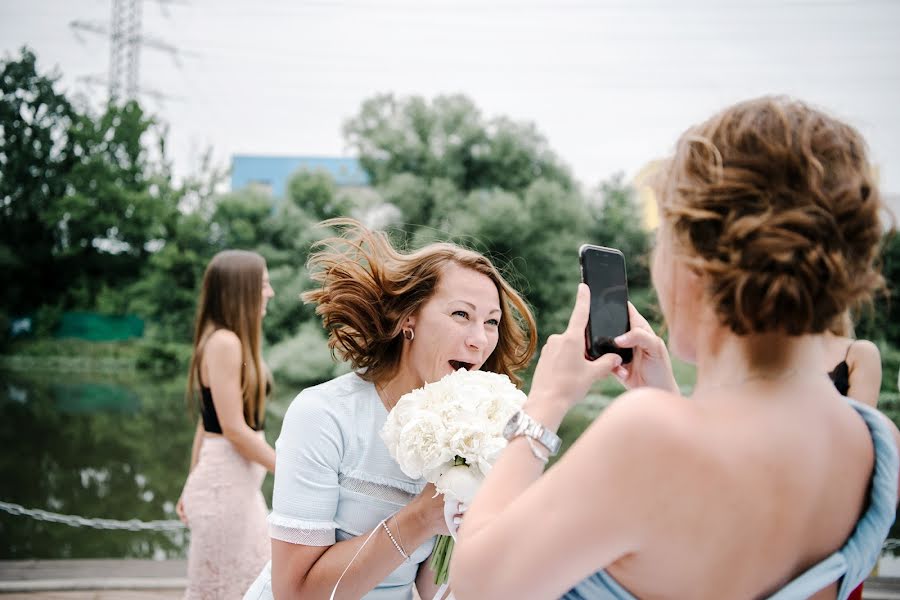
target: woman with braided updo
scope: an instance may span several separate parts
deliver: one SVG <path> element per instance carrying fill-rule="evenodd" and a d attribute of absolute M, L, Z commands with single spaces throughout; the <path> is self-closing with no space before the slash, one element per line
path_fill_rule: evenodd
<path fill-rule="evenodd" d="M 632 329 L 615 341 L 634 350 L 635 359 L 627 366 L 613 353 L 591 362 L 583 356 L 590 291 L 581 285 L 568 329 L 545 344 L 520 421 L 534 420 L 552 431 L 595 381 L 613 374 L 632 389 L 612 404 L 544 476 L 529 433 L 518 428 L 463 520 L 450 572 L 456 598 L 567 598 L 845 598 L 873 567 L 895 515 L 898 479 L 897 428 L 873 409 L 842 396 L 825 373 L 821 334 L 847 309 L 865 301 L 884 283 L 875 266 L 881 233 L 880 202 L 860 135 L 850 127 L 801 102 L 768 97 L 737 104 L 684 133 L 662 178 L 659 201 L 661 219 L 653 267 L 654 283 L 670 334 L 670 351 L 697 366 L 697 383 L 690 398 L 678 394 L 664 344 L 636 312 L 631 313 Z"/>

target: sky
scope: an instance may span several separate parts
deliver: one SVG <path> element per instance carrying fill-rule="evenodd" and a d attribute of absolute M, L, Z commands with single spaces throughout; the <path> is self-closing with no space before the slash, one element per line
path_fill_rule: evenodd
<path fill-rule="evenodd" d="M 169 125 L 168 149 L 178 174 L 195 172 L 208 148 L 218 166 L 227 166 L 233 154 L 353 156 L 341 133 L 343 121 L 357 113 L 362 101 L 378 93 L 425 96 L 460 93 L 470 96 L 486 118 L 501 116 L 534 123 L 583 185 L 591 188 L 620 170 L 630 179 L 649 161 L 669 154 L 681 131 L 734 101 L 764 94 L 789 94 L 817 105 L 855 125 L 867 139 L 885 192 L 900 194 L 900 0 L 257 0 L 144 0 L 143 35 L 179 48 L 177 62 L 171 54 L 145 47 L 140 54 L 140 86 L 171 96 L 163 101 L 146 96 L 144 105 Z M 107 88 L 86 82 L 84 77 L 107 77 L 110 42 L 101 35 L 72 29 L 71 22 L 109 23 L 112 0 L 0 0 L 0 54 L 10 56 L 25 43 L 34 49 L 43 69 L 58 68 L 64 89 L 100 104 Z"/>

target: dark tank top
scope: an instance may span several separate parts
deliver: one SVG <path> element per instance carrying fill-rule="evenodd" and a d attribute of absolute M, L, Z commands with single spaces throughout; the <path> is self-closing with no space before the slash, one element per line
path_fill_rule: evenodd
<path fill-rule="evenodd" d="M 211 389 L 201 384 L 200 388 L 201 394 L 201 414 L 205 432 L 221 434 L 223 433 L 215 408 L 212 397 Z M 263 431 L 265 423 L 265 417 L 264 414 L 257 427 L 252 427 L 256 431 Z M 269 385 L 267 384 L 266 394 L 268 394 L 269 390 Z"/>
<path fill-rule="evenodd" d="M 849 391 L 849 366 L 847 362 L 850 349 L 854 342 L 852 342 L 847 348 L 844 359 L 835 366 L 833 370 L 828 373 L 836 388 L 842 395 L 846 396 Z"/>

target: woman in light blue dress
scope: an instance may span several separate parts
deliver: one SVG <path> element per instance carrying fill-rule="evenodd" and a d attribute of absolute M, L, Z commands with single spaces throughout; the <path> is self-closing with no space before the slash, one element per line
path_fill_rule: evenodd
<path fill-rule="evenodd" d="M 518 382 L 516 374 L 528 364 L 537 344 L 534 321 L 526 304 L 484 256 L 451 244 L 432 244 L 407 255 L 394 250 L 384 234 L 370 232 L 357 223 L 345 219 L 332 224 L 346 227 L 342 237 L 325 241 L 310 262 L 313 277 L 321 286 L 303 297 L 316 305 L 329 336 L 329 346 L 353 367 L 353 372 L 301 392 L 288 409 L 276 447 L 275 487 L 269 524 L 273 557 L 244 599 L 328 598 L 337 587 L 336 597 L 375 600 L 409 600 L 415 587 L 423 600 L 432 598 L 437 588 L 428 561 L 436 534 L 447 534 L 442 497 L 435 494 L 434 486 L 404 475 L 379 435 L 389 412 L 403 394 L 461 368 L 480 369 L 506 374 Z"/>
<path fill-rule="evenodd" d="M 799 102 L 783 98 L 762 98 L 734 105 L 684 134 L 662 176 L 659 195 L 660 221 L 652 275 L 674 354 L 697 366 L 697 383 L 689 399 L 678 394 L 665 345 L 632 308 L 630 330 L 615 342 L 634 349 L 634 362 L 624 365 L 615 353 L 592 362 L 584 358 L 584 334 L 591 294 L 582 284 L 568 329 L 545 345 L 520 422 L 530 418 L 552 432 L 595 381 L 613 374 L 632 389 L 610 405 L 557 464 L 544 475 L 528 429 L 512 428 L 510 443 L 487 478 L 461 526 L 450 572 L 458 600 L 490 598 L 593 600 L 647 598 L 708 598 L 845 599 L 874 566 L 896 512 L 898 480 L 897 428 L 876 410 L 841 396 L 825 373 L 821 333 L 846 309 L 866 300 L 883 283 L 875 264 L 882 232 L 879 198 L 861 136 L 851 127 Z"/>

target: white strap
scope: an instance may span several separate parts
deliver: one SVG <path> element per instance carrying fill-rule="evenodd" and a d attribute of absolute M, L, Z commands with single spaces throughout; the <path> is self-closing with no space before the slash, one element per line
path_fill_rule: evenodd
<path fill-rule="evenodd" d="M 387 519 L 384 519 L 375 527 L 357 551 L 340 576 L 333 589 L 329 600 L 334 600 L 337 589 L 344 576 L 347 572 L 360 553 L 373 536 L 383 527 Z"/>

